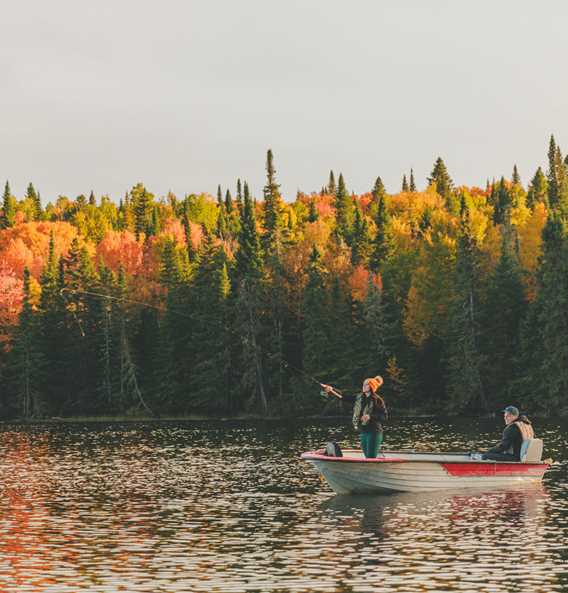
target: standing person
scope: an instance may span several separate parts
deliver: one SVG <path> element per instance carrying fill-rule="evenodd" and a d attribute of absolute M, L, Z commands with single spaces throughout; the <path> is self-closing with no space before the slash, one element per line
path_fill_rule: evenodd
<path fill-rule="evenodd" d="M 501 442 L 482 455 L 482 459 L 486 460 L 503 461 L 520 461 L 520 453 L 523 440 L 534 438 L 534 432 L 531 422 L 525 415 L 520 415 L 519 409 L 514 406 L 508 406 L 503 410 L 506 427 L 503 432 Z"/>
<path fill-rule="evenodd" d="M 389 416 L 384 400 L 378 393 L 379 388 L 384 384 L 381 376 L 364 379 L 361 392 L 352 397 L 341 395 L 342 399 L 354 402 L 352 421 L 355 430 L 359 431 L 361 448 L 366 458 L 376 458 L 383 441 L 383 425 Z M 337 396 L 338 392 L 328 385 L 321 385 L 327 395 L 333 394 Z"/>

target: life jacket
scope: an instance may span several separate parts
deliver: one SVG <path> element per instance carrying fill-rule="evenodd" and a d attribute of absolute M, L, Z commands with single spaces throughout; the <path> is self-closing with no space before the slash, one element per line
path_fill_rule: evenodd
<path fill-rule="evenodd" d="M 519 430 L 522 436 L 523 441 L 526 440 L 533 439 L 535 435 L 534 436 L 534 431 L 532 425 L 521 421 L 517 421 L 513 423 L 515 424 Z"/>

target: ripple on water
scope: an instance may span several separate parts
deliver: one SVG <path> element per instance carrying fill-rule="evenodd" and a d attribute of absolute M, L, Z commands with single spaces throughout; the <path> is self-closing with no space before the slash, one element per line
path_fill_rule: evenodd
<path fill-rule="evenodd" d="M 332 436 L 346 447 L 357 443 L 345 424 L 233 424 L 213 426 L 192 423 L 102 424 L 83 426 L 3 426 L 0 430 L 0 466 L 3 495 L 0 500 L 0 591 L 10 592 L 121 591 L 293 592 L 436 591 L 568 591 L 567 551 L 568 511 L 565 425 L 547 421 L 539 432 L 546 438 L 546 454 L 558 460 L 541 487 L 487 492 L 465 491 L 379 496 L 334 496 L 309 465 L 299 461 L 299 452 L 316 447 Z M 501 429 L 492 422 L 430 420 L 421 422 L 403 420 L 390 427 L 386 440 L 393 449 L 414 447 L 426 450 L 468 450 L 490 445 Z"/>

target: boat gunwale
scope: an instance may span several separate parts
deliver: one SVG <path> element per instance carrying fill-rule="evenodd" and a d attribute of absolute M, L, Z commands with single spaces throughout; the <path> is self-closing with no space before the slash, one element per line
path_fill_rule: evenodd
<path fill-rule="evenodd" d="M 376 464 L 381 463 L 430 463 L 448 465 L 452 465 L 456 464 L 487 465 L 491 464 L 498 465 L 509 465 L 525 467 L 544 467 L 549 468 L 550 464 L 544 461 L 537 463 L 529 463 L 518 461 L 475 460 L 469 459 L 450 461 L 440 459 L 439 461 L 428 459 L 407 459 L 400 457 L 396 457 L 386 458 L 382 457 L 372 458 L 359 458 L 346 456 L 340 457 L 327 456 L 316 451 L 301 453 L 301 459 L 307 460 L 329 462 L 335 463 L 339 462 L 346 463 L 372 463 Z M 458 455 L 457 453 L 450 453 L 410 452 L 410 451 L 403 454 L 411 454 L 438 455 L 442 456 L 447 455 Z M 385 453 L 403 453 L 392 451 L 385 451 Z M 459 453 L 460 455 L 466 455 L 463 453 Z"/>

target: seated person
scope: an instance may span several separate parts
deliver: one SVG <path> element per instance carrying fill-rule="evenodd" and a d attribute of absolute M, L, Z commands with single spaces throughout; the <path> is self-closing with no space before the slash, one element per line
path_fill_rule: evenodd
<path fill-rule="evenodd" d="M 486 460 L 505 461 L 520 461 L 520 452 L 523 440 L 534 438 L 534 432 L 530 420 L 525 416 L 520 414 L 518 409 L 514 406 L 508 406 L 503 410 L 506 427 L 503 432 L 502 439 L 500 443 L 482 455 L 482 459 Z"/>

